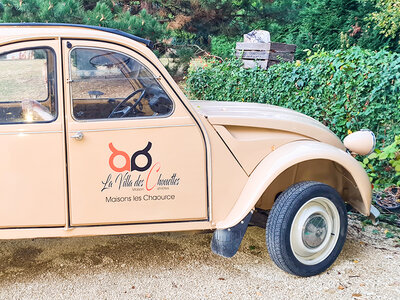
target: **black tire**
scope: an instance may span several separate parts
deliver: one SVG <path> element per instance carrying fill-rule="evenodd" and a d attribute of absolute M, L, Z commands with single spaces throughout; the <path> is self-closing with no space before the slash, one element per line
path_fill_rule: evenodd
<path fill-rule="evenodd" d="M 278 267 L 287 272 L 299 276 L 306 277 L 316 275 L 324 271 L 332 265 L 340 253 L 345 242 L 347 231 L 347 217 L 346 208 L 343 200 L 336 190 L 325 184 L 312 181 L 307 181 L 292 185 L 279 196 L 273 206 L 268 218 L 266 229 L 266 238 L 268 251 L 272 260 L 275 262 Z M 296 250 L 303 251 L 315 251 L 326 244 L 328 245 L 322 254 L 318 258 L 318 253 L 307 256 L 300 255 Z M 318 201 L 322 203 L 320 208 L 327 208 L 327 215 L 321 215 L 317 213 L 311 214 L 313 207 L 315 201 L 317 210 L 320 203 Z M 307 241 L 318 241 L 319 245 L 310 245 Z M 331 213 L 332 217 L 328 222 L 325 217 Z M 297 220 L 304 220 L 308 213 L 309 215 L 304 224 Z M 301 231 L 301 240 L 298 234 L 302 223 L 303 225 Z M 299 246 L 300 239 L 303 244 Z M 310 229 L 314 229 L 313 233 Z"/>

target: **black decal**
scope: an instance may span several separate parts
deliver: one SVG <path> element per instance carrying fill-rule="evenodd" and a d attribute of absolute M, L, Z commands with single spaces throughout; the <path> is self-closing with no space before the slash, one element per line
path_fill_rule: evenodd
<path fill-rule="evenodd" d="M 141 172 L 145 171 L 150 168 L 150 167 L 152 164 L 152 158 L 150 154 L 148 153 L 152 146 L 152 142 L 148 142 L 147 146 L 142 150 L 140 150 L 134 153 L 131 158 L 131 171 L 132 171 L 136 170 Z M 140 155 L 144 155 L 147 159 L 147 164 L 143 167 L 141 167 L 137 166 L 136 162 L 136 158 Z"/>
<path fill-rule="evenodd" d="M 102 181 L 103 187 L 101 190 L 101 192 L 107 189 L 112 188 L 113 184 L 112 182 L 112 178 L 111 174 L 109 174 L 106 180 L 107 181 Z"/>

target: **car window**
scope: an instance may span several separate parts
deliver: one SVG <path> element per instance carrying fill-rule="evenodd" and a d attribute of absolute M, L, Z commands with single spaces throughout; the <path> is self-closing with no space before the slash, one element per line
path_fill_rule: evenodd
<path fill-rule="evenodd" d="M 27 49 L 0 54 L 0 124 L 21 123 L 33 123 L 53 121 L 56 117 L 55 90 L 55 67 L 55 55 L 52 50 L 46 48 L 40 49 Z"/>
<path fill-rule="evenodd" d="M 71 89 L 73 112 L 73 117 L 77 120 L 114 119 L 127 118 L 156 117 L 169 115 L 173 109 L 173 104 L 170 98 L 162 88 L 150 71 L 138 61 L 131 57 L 121 53 L 109 50 L 93 48 L 76 48 L 71 51 L 70 67 L 71 71 Z"/>

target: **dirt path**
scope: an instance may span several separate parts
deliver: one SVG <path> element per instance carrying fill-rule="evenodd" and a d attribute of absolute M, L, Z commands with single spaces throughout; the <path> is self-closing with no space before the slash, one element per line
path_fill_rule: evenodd
<path fill-rule="evenodd" d="M 400 250 L 395 239 L 385 239 L 383 233 L 372 232 L 373 228 L 362 231 L 357 221 L 352 221 L 349 230 L 348 240 L 339 258 L 327 272 L 311 278 L 300 278 L 286 274 L 275 266 L 268 256 L 264 243 L 264 230 L 254 227 L 249 228 L 238 254 L 233 259 L 225 259 L 212 254 L 209 245 L 212 234 L 188 235 L 174 235 L 164 234 L 141 236 L 123 236 L 93 237 L 66 239 L 46 239 L 7 241 L 1 241 L 0 254 L 0 299 L 7 299 L 338 299 L 400 299 Z"/>

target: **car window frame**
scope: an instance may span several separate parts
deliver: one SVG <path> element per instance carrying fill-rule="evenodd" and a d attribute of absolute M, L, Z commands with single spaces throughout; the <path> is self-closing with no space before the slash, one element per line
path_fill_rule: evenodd
<path fill-rule="evenodd" d="M 56 52 L 53 47 L 47 46 L 35 46 L 33 47 L 27 47 L 16 49 L 0 53 L 0 55 L 9 55 L 7 54 L 18 52 L 30 50 L 44 50 L 44 49 L 48 50 L 53 54 L 54 60 L 54 104 L 55 112 L 53 120 L 45 121 L 21 122 L 15 122 L 1 123 L 0 121 L 0 126 L 4 125 L 33 124 L 45 124 L 52 123 L 58 120 L 59 116 L 58 91 L 58 58 Z M 49 100 L 50 96 L 50 82 L 48 79 L 47 82 L 47 98 L 43 100 L 33 100 L 39 102 L 45 102 Z M 8 101 L 0 103 L 21 103 L 22 106 L 22 101 Z M 47 71 L 47 79 L 49 74 L 49 68 Z"/>
<path fill-rule="evenodd" d="M 127 53 L 112 49 L 103 47 L 95 46 L 94 47 L 88 46 L 75 46 L 68 50 L 70 50 L 68 54 L 68 69 L 69 83 L 73 83 L 72 76 L 72 60 L 71 55 L 74 49 L 91 49 L 105 51 L 110 51 L 118 54 L 127 56 L 136 61 L 149 72 L 160 87 L 168 97 L 172 103 L 172 108 L 169 114 L 164 115 L 160 116 L 139 116 L 135 117 L 113 118 L 103 118 L 82 120 L 76 119 L 74 115 L 74 107 L 72 93 L 72 86 L 73 85 L 69 84 L 70 103 L 70 114 L 72 119 L 76 122 L 84 123 L 89 122 L 119 121 L 126 121 L 141 120 L 152 119 L 154 120 L 159 119 L 163 119 L 171 117 L 174 113 L 176 108 L 176 104 L 171 95 L 163 86 L 158 79 L 161 76 L 156 76 L 143 62 L 131 55 Z"/>

